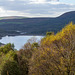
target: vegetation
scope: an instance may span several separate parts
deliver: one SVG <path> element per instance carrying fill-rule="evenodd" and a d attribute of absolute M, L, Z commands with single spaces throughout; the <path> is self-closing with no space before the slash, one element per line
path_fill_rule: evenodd
<path fill-rule="evenodd" d="M 65 25 L 72 21 L 73 22 L 75 23 L 75 11 L 71 11 L 73 12 L 68 12 L 58 17 L 54 18 L 45 17 L 44 19 L 44 17 L 38 18 L 24 18 L 14 17 L 16 18 L 12 17 L 7 17 L 7 20 L 4 16 L 4 18 L 0 20 L 0 37 L 2 37 L 8 35 L 45 35 L 47 31 L 50 32 L 51 31 L 55 33 L 56 33 L 62 29 Z M 17 32 L 18 31 L 20 32 Z"/>
<path fill-rule="evenodd" d="M 36 39 L 32 39 L 27 42 L 23 47 L 23 48 L 18 51 L 14 50 L 14 45 L 9 43 L 10 44 L 8 44 L 4 46 L 0 47 L 0 75 L 75 75 L 75 26 L 72 22 L 69 24 L 59 32 L 55 35 L 54 33 L 48 32 L 47 33 L 45 37 L 38 43 L 37 44 Z"/>
<path fill-rule="evenodd" d="M 45 38 L 41 41 L 41 45 L 39 49 L 35 52 L 34 52 L 32 57 L 30 63 L 29 75 L 75 75 L 75 25 L 71 25 L 73 24 L 71 23 L 68 25 L 55 35 L 52 35 Z"/>
<path fill-rule="evenodd" d="M 14 74 L 19 75 L 19 71 L 20 73 L 19 69 L 18 64 L 17 60 L 18 62 L 17 58 L 17 54 L 15 50 L 14 49 L 14 45 L 9 43 L 10 44 L 8 44 L 4 46 L 0 47 L 0 75 L 16 75 Z"/>
<path fill-rule="evenodd" d="M 55 33 L 52 32 L 48 32 L 47 31 L 46 36 L 49 36 Z"/>
<path fill-rule="evenodd" d="M 2 69 L 1 75 L 20 75 L 20 72 L 19 67 L 17 63 L 18 62 L 12 61 L 7 61 L 4 65 Z"/>

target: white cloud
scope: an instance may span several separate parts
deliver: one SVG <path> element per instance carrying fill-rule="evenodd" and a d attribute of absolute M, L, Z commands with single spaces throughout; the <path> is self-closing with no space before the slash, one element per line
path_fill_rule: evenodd
<path fill-rule="evenodd" d="M 46 0 L 31 0 L 29 1 L 36 2 L 46 2 Z"/>
<path fill-rule="evenodd" d="M 58 0 L 30 0 L 30 3 L 54 3 L 58 2 Z"/>
<path fill-rule="evenodd" d="M 16 1 L 14 0 L 8 0 L 11 1 Z"/>
<path fill-rule="evenodd" d="M 63 13 L 66 12 L 70 11 L 74 11 L 75 9 L 75 5 L 62 3 L 58 2 L 55 0 L 54 1 L 52 0 L 53 1 L 47 0 L 6 0 L 2 1 L 0 0 L 0 16 L 26 16 L 30 17 L 28 16 L 33 17 L 41 17 L 39 16 L 44 17 L 50 17 L 48 16 L 53 17 L 54 17 L 58 16 Z"/>
<path fill-rule="evenodd" d="M 17 15 L 21 16 L 24 16 L 25 14 L 21 12 L 17 11 L 8 10 L 4 10 L 4 9 L 0 7 L 0 17 L 5 16 L 12 16 L 10 15 L 15 16 L 19 16 Z M 27 14 L 26 13 L 26 15 L 27 15 Z"/>

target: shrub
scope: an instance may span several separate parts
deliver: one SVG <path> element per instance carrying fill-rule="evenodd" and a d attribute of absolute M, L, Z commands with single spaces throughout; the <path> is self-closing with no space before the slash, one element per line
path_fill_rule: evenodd
<path fill-rule="evenodd" d="M 17 63 L 18 62 L 12 61 L 7 61 L 4 65 L 1 72 L 1 75 L 20 75 L 20 72 L 19 67 Z"/>

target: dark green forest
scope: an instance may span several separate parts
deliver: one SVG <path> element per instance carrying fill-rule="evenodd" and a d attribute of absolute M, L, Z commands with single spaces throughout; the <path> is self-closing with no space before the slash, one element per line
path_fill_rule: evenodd
<path fill-rule="evenodd" d="M 14 44 L 10 44 L 10 43 L 0 47 L 0 75 L 75 75 L 75 23 L 74 25 L 71 21 L 71 23 L 65 26 L 61 31 L 56 34 L 55 34 L 52 32 L 47 32 L 45 37 L 40 40 L 42 41 L 38 42 L 34 42 L 32 39 L 26 43 L 23 47 L 23 48 L 18 51 L 14 49 Z"/>
<path fill-rule="evenodd" d="M 44 35 L 47 33 L 45 32 L 50 32 L 51 31 L 55 33 L 56 33 L 62 29 L 65 25 L 72 21 L 74 24 L 75 22 L 75 11 L 71 11 L 73 12 L 69 12 L 65 13 L 62 15 L 58 17 L 53 18 L 49 17 L 42 17 L 36 18 L 38 17 L 34 18 L 30 18 L 26 17 L 28 18 L 25 17 L 21 18 L 17 17 L 13 18 L 11 17 L 7 17 L 7 19 L 5 18 L 1 19 L 0 22 L 0 37 L 6 36 L 7 35 L 11 36 L 18 35 Z"/>

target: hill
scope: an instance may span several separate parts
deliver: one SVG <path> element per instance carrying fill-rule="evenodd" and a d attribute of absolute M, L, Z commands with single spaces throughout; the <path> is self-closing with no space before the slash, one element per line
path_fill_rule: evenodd
<path fill-rule="evenodd" d="M 71 11 L 73 12 L 68 12 L 63 14 L 63 15 L 60 16 L 55 18 L 46 17 L 42 18 L 44 17 L 34 18 L 28 18 L 24 17 L 26 18 L 22 17 L 24 18 L 14 17 L 10 17 L 4 18 L 0 20 L 0 36 L 11 35 L 45 35 L 47 31 L 51 31 L 56 33 L 62 29 L 65 25 L 72 21 L 74 24 L 75 22 L 75 11 Z"/>
<path fill-rule="evenodd" d="M 9 16 L 5 17 L 0 17 L 0 20 L 7 19 L 19 19 L 26 18 L 28 17 L 16 16 Z"/>

